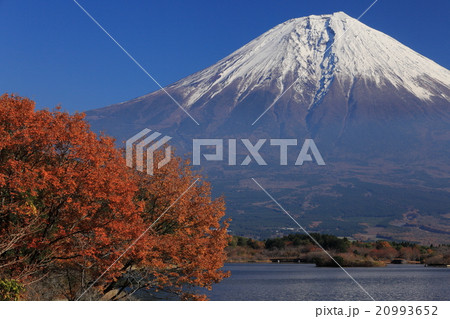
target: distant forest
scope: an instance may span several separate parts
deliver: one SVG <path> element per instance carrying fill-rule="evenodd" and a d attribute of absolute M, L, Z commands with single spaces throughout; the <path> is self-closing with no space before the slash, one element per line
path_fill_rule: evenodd
<path fill-rule="evenodd" d="M 326 234 L 312 233 L 310 238 L 307 234 L 296 233 L 277 238 L 270 238 L 262 241 L 239 236 L 233 236 L 227 249 L 228 257 L 227 262 L 259 262 L 284 261 L 314 263 L 318 266 L 338 266 L 319 246 L 326 250 L 341 266 L 347 267 L 358 266 L 362 267 L 383 266 L 389 263 L 405 263 L 435 265 L 445 265 L 450 264 L 450 245 L 426 246 L 408 242 L 379 241 L 373 242 L 352 241 L 348 239 Z"/>

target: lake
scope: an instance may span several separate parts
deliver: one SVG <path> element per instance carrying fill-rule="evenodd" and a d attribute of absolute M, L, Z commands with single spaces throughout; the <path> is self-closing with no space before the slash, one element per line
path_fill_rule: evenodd
<path fill-rule="evenodd" d="M 226 264 L 223 269 L 231 271 L 232 276 L 213 286 L 213 290 L 206 293 L 210 300 L 240 300 L 244 301 L 277 300 L 371 300 L 340 268 L 319 268 L 312 264 L 286 264 L 254 263 L 238 264 Z M 445 268 L 425 267 L 421 265 L 388 265 L 387 267 L 377 268 L 345 268 L 376 300 L 383 301 L 432 300 L 450 300 L 450 269 Z"/>

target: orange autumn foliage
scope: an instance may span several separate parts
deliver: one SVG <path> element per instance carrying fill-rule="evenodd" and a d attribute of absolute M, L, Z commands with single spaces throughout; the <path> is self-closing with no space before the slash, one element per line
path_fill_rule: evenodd
<path fill-rule="evenodd" d="M 151 269 L 150 276 L 146 279 L 155 278 L 153 287 L 160 287 L 170 282 L 171 287 L 177 289 L 187 285 L 200 286 L 210 288 L 212 283 L 218 282 L 226 275 L 217 269 L 222 268 L 226 255 L 225 249 L 228 245 L 227 223 L 221 224 L 220 220 L 224 217 L 225 205 L 223 198 L 211 200 L 210 184 L 201 180 L 200 176 L 192 173 L 188 162 L 183 163 L 180 158 L 174 158 L 171 162 L 156 171 L 153 177 L 143 174 L 139 179 L 139 191 L 137 195 L 137 202 L 144 203 L 143 212 L 143 218 L 150 223 L 163 214 L 172 203 L 177 203 L 162 216 L 144 239 L 138 243 L 132 259 L 138 262 L 139 268 Z M 183 196 L 179 197 L 182 192 L 190 187 L 197 178 L 200 179 Z M 146 247 L 154 247 L 150 252 Z M 184 293 L 184 297 L 193 295 Z M 158 152 L 156 159 L 160 156 Z"/>
<path fill-rule="evenodd" d="M 176 158 L 149 177 L 126 167 L 123 155 L 114 145 L 114 139 L 92 133 L 82 114 L 70 115 L 64 112 L 43 110 L 35 111 L 32 100 L 4 94 L 0 99 L 0 278 L 14 279 L 31 286 L 39 282 L 46 295 L 28 297 L 46 299 L 62 298 L 77 299 L 104 271 L 108 270 L 83 299 L 98 298 L 106 292 L 115 290 L 114 298 L 119 298 L 128 286 L 132 291 L 144 288 L 154 293 L 163 291 L 188 299 L 204 299 L 203 295 L 185 289 L 189 286 L 210 287 L 212 283 L 220 281 L 226 275 L 219 270 L 225 259 L 224 249 L 228 242 L 227 224 L 221 222 L 225 209 L 223 199 L 211 200 L 210 187 L 206 182 L 198 182 L 177 201 L 198 176 L 192 173 L 187 164 Z M 136 238 L 141 238 L 109 269 Z M 161 218 L 156 219 L 173 204 Z"/>

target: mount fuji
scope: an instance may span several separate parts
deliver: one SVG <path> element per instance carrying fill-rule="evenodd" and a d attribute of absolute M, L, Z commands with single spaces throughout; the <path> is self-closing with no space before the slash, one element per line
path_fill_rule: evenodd
<path fill-rule="evenodd" d="M 276 26 L 210 67 L 184 78 L 165 88 L 128 101 L 87 112 L 87 118 L 94 130 L 103 131 L 123 141 L 147 127 L 171 136 L 179 152 L 191 152 L 192 138 L 313 138 L 327 163 L 326 169 L 314 166 L 292 167 L 271 166 L 264 168 L 250 165 L 245 167 L 227 167 L 223 164 L 204 166 L 217 192 L 228 196 L 228 210 L 234 221 L 231 229 L 240 235 L 263 236 L 290 231 L 289 220 L 274 212 L 270 203 L 248 178 L 257 177 L 309 230 L 322 231 L 364 239 L 385 238 L 426 242 L 450 241 L 450 188 L 447 182 L 450 174 L 450 71 L 407 47 L 389 36 L 371 28 L 341 12 L 293 19 Z M 196 125 L 165 92 L 178 101 L 201 125 Z M 268 157 L 278 155 L 268 150 Z"/>

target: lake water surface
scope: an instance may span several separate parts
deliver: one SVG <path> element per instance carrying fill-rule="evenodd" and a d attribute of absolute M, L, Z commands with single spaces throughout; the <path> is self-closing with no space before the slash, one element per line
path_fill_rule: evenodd
<path fill-rule="evenodd" d="M 230 270 L 232 276 L 213 286 L 213 290 L 206 293 L 210 300 L 315 300 L 371 300 L 340 268 L 319 268 L 312 264 L 271 264 L 249 263 L 247 264 L 226 264 L 224 270 Z M 399 301 L 416 300 L 450 300 L 450 269 L 445 268 L 425 267 L 421 265 L 388 265 L 387 267 L 377 268 L 345 268 L 377 301 L 387 300 Z"/>

